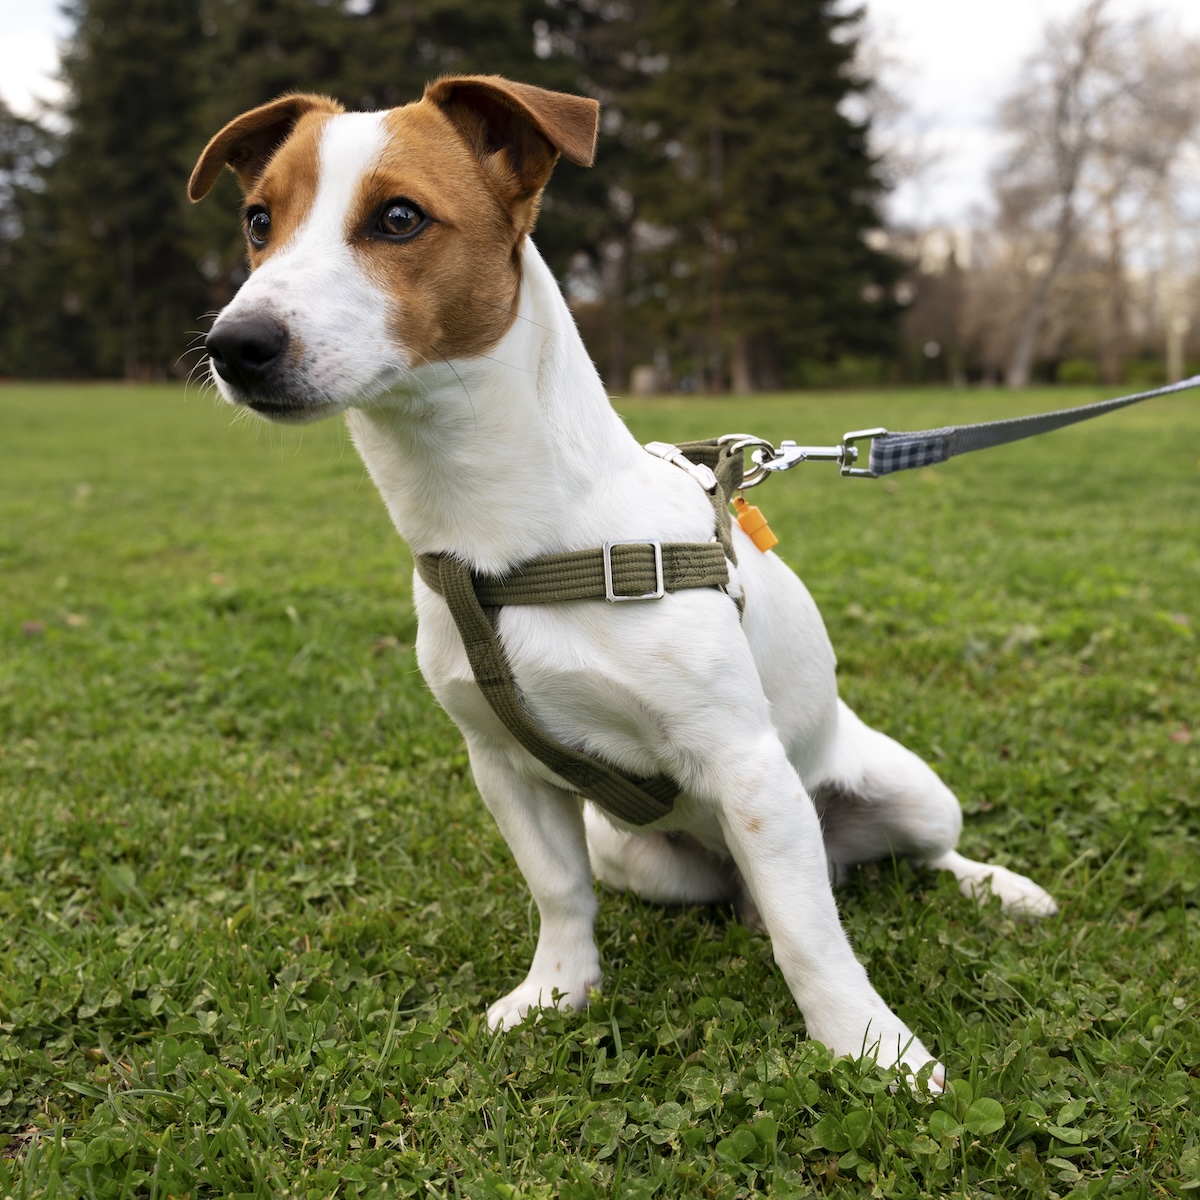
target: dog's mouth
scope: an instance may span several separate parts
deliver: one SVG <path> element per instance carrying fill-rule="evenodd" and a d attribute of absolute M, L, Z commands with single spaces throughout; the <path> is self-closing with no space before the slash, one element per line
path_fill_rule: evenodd
<path fill-rule="evenodd" d="M 338 400 L 318 392 L 293 379 L 287 378 L 294 373 L 277 367 L 271 374 L 271 378 L 262 380 L 231 379 L 214 361 L 212 375 L 219 392 L 227 402 L 241 408 L 248 408 L 265 419 L 278 423 L 300 424 L 312 422 L 339 411 L 344 405 Z"/>
<path fill-rule="evenodd" d="M 230 382 L 214 370 L 212 378 L 225 401 L 239 408 L 247 408 L 263 418 L 275 423 L 300 424 L 313 422 L 335 413 L 345 406 L 340 401 L 321 394 L 310 395 L 302 388 L 271 386 L 246 387 Z"/>
<path fill-rule="evenodd" d="M 264 418 L 275 422 L 296 424 L 313 422 L 331 414 L 341 407 L 338 403 L 330 401 L 318 401 L 286 400 L 263 396 L 250 395 L 234 397 L 234 403 L 247 407 Z"/>

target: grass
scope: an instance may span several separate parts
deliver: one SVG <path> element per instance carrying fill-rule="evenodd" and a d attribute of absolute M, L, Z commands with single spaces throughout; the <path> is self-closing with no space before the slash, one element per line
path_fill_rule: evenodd
<path fill-rule="evenodd" d="M 537 925 L 522 881 L 474 791 L 460 737 L 426 692 L 414 663 L 408 556 L 337 423 L 281 434 L 174 388 L 6 386 L 0 402 L 0 1197 L 551 1196 L 1171 1196 L 1200 1188 L 1198 966 L 1200 700 L 1196 635 L 1200 620 L 1200 409 L 1194 395 L 1166 399 L 1068 431 L 885 482 L 841 481 L 830 466 L 804 466 L 754 493 L 822 607 L 841 658 L 842 691 L 862 715 L 930 759 L 964 801 L 964 851 L 1031 873 L 1060 899 L 1061 917 L 1030 925 L 961 899 L 950 880 L 890 863 L 862 870 L 839 895 L 849 934 L 882 993 L 950 1066 L 948 1095 L 925 1104 L 868 1064 L 837 1060 L 809 1041 L 764 940 L 721 911 L 659 909 L 622 894 L 603 897 L 598 933 L 606 965 L 604 991 L 587 1014 L 548 1014 L 502 1038 L 485 1033 L 482 1010 L 523 976 Z M 741 430 L 820 443 L 879 422 L 904 430 L 1082 402 L 1097 393 L 970 394 L 943 391 L 619 404 L 642 441 Z"/>

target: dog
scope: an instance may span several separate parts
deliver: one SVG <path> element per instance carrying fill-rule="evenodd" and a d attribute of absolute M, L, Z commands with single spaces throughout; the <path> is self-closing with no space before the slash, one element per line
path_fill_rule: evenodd
<path fill-rule="evenodd" d="M 693 473 L 641 448 L 615 413 L 552 275 L 530 239 L 543 189 L 559 156 L 590 166 L 599 122 L 597 102 L 491 76 L 451 76 L 430 84 L 419 101 L 384 112 L 350 113 L 326 97 L 294 93 L 242 114 L 220 130 L 202 152 L 188 186 L 193 202 L 204 197 L 227 165 L 245 194 L 244 222 L 252 273 L 206 337 L 213 378 L 223 398 L 273 421 L 299 423 L 340 412 L 397 529 L 416 554 L 448 555 L 483 576 L 501 576 L 534 558 L 624 541 L 712 543 L 718 517 Z M 967 895 L 995 894 L 1006 910 L 1037 916 L 1056 912 L 1052 898 L 1030 879 L 955 851 L 963 819 L 955 796 L 920 758 L 860 720 L 837 696 L 834 653 L 813 599 L 792 571 L 734 527 L 728 587 L 689 587 L 636 605 L 587 600 L 500 608 L 495 626 L 527 712 L 551 736 L 635 777 L 669 776 L 680 789 L 670 813 L 643 826 L 606 815 L 516 740 L 481 692 L 447 601 L 416 575 L 417 659 L 431 690 L 465 736 L 476 784 L 527 881 L 541 916 L 538 942 L 526 979 L 486 1010 L 490 1027 L 507 1030 L 539 1006 L 583 1007 L 601 979 L 593 878 L 666 903 L 745 901 L 771 938 L 775 957 L 810 1034 L 837 1054 L 868 1055 L 941 1091 L 945 1069 L 872 987 L 839 922 L 831 880 L 851 865 L 898 855 L 954 874 Z"/>

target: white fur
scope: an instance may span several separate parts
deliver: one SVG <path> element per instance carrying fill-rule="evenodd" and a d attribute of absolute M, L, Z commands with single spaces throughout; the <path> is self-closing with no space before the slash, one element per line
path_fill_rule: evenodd
<path fill-rule="evenodd" d="M 762 554 L 738 530 L 735 584 L 747 597 L 744 622 L 729 596 L 712 589 L 679 592 L 654 603 L 614 605 L 593 601 L 501 609 L 498 627 L 520 690 L 534 717 L 556 737 L 636 774 L 668 773 L 684 788 L 671 815 L 648 829 L 624 828 L 578 800 L 561 781 L 517 744 L 481 697 L 447 606 L 417 578 L 418 660 L 429 685 L 465 735 L 477 784 L 528 882 L 542 917 L 537 949 L 525 981 L 487 1010 L 491 1025 L 508 1028 L 537 1004 L 583 1005 L 600 979 L 592 876 L 670 903 L 742 898 L 761 920 L 810 1034 L 841 1053 L 873 1052 L 881 1062 L 919 1069 L 933 1057 L 874 990 L 841 929 L 828 877 L 842 867 L 895 853 L 953 871 L 970 895 L 991 885 L 1007 908 L 1052 913 L 1054 901 L 1032 881 L 955 853 L 961 819 L 955 798 L 923 761 L 863 723 L 837 699 L 834 655 L 815 605 L 803 585 L 774 554 Z M 246 312 L 260 305 L 285 322 L 309 349 L 299 387 L 315 413 L 347 408 L 350 432 L 397 528 L 415 552 L 451 552 L 483 572 L 498 573 L 534 556 L 629 538 L 706 542 L 714 535 L 711 502 L 687 474 L 641 450 L 612 409 L 554 280 L 532 244 L 525 242 L 518 319 L 485 357 L 417 366 L 383 332 L 389 304 L 344 247 L 343 224 L 354 175 L 369 169 L 382 135 L 373 117 L 332 119 L 322 143 L 322 184 L 310 221 L 248 283 L 227 311 Z M 940 1088 L 945 1072 L 935 1063 L 931 1083 Z"/>
<path fill-rule="evenodd" d="M 296 392 L 313 406 L 315 416 L 341 410 L 347 401 L 371 397 L 397 380 L 410 364 L 408 354 L 391 340 L 387 332 L 388 298 L 367 287 L 347 242 L 345 225 L 349 207 L 360 179 L 383 149 L 385 133 L 382 113 L 354 113 L 329 122 L 320 142 L 320 168 L 317 193 L 306 220 L 243 286 L 218 319 L 256 312 L 268 313 L 288 329 L 293 342 L 304 347 L 302 359 L 290 366 Z"/>

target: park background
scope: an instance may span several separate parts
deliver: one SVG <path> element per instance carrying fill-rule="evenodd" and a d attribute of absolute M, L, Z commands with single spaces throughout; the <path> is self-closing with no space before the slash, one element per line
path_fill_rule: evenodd
<path fill-rule="evenodd" d="M 1019 415 L 1167 377 L 1197 356 L 1188 304 L 1195 283 L 1193 45 L 1174 23 L 1113 4 L 1077 8 L 1036 39 L 997 116 L 999 171 L 974 217 L 922 221 L 887 198 L 932 188 L 930 147 L 904 130 L 897 74 L 859 27 L 816 3 L 364 3 L 98 0 L 70 5 L 60 109 L 0 120 L 0 372 L 0 477 L 0 1197 L 228 1196 L 647 1197 L 1189 1197 L 1200 1185 L 1198 983 L 1200 979 L 1200 690 L 1197 669 L 1200 414 L 1188 393 L 1049 436 L 874 483 L 803 467 L 754 493 L 819 603 L 840 656 L 840 689 L 859 713 L 930 760 L 964 803 L 964 852 L 1034 875 L 1063 906 L 1059 918 L 1028 924 L 960 896 L 951 880 L 893 862 L 860 870 L 837 895 L 850 938 L 881 992 L 949 1065 L 949 1094 L 927 1101 L 867 1061 L 836 1060 L 810 1041 L 763 939 L 722 910 L 666 909 L 606 893 L 598 924 L 605 984 L 588 1013 L 547 1013 L 502 1038 L 483 1028 L 483 1007 L 520 978 L 538 930 L 525 886 L 475 792 L 460 735 L 432 702 L 415 666 L 410 561 L 337 421 L 291 431 L 240 419 L 191 374 L 202 356 L 187 346 L 243 276 L 235 188 L 191 209 L 181 187 L 205 139 L 234 113 L 291 86 L 332 90 L 351 106 L 411 99 L 438 70 L 488 69 L 601 96 L 609 115 L 596 170 L 557 169 L 539 234 L 635 437 L 674 441 L 738 430 L 823 443 L 880 421 L 900 430 Z"/>
<path fill-rule="evenodd" d="M 246 273 L 232 177 L 206 204 L 192 209 L 180 187 L 207 138 L 235 114 L 293 87 L 328 92 L 355 109 L 406 103 L 440 72 L 492 72 L 600 98 L 604 115 L 595 167 L 561 166 L 543 209 L 537 239 L 564 287 L 593 356 L 612 392 L 777 390 L 781 387 L 919 382 L 1149 382 L 1179 377 L 1200 352 L 1191 314 L 1200 259 L 1197 237 L 1200 29 L 1175 0 L 1158 9 L 1112 0 L 1067 6 L 1040 28 L 1025 14 L 1029 43 L 956 146 L 942 136 L 948 117 L 913 114 L 917 82 L 887 18 L 847 4 L 657 0 L 292 0 L 167 3 L 162 0 L 70 0 L 62 9 L 59 81 L 41 108 L 24 94 L 18 114 L 0 103 L 0 376 L 151 379 L 185 376 L 196 362 L 183 335 L 229 299 Z M 951 212 L 936 197 L 950 157 L 970 158 L 973 143 L 988 145 L 971 205 Z M 939 41 L 939 59 L 963 59 L 989 75 L 987 45 Z M 982 103 L 965 80 L 944 107 Z"/>

